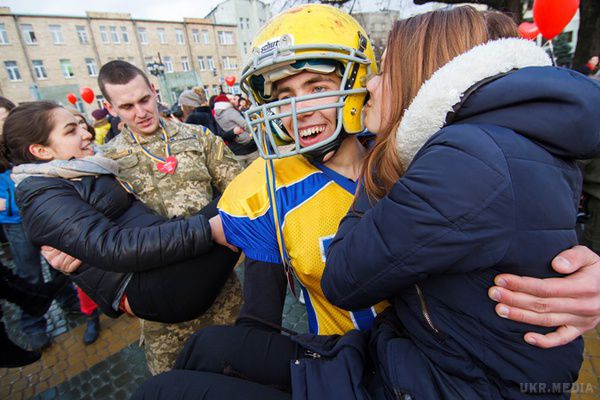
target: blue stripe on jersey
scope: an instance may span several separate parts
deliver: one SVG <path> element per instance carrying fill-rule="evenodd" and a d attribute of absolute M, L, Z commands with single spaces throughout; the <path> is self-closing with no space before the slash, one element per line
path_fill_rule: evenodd
<path fill-rule="evenodd" d="M 351 312 L 351 316 L 356 325 L 359 330 L 363 331 L 371 329 L 375 318 L 374 311 L 370 308 L 368 309 L 357 310 Z"/>
<path fill-rule="evenodd" d="M 282 263 L 274 229 L 273 216 L 271 210 L 255 219 L 251 219 L 247 217 L 235 217 L 228 214 L 223 211 L 218 210 L 223 222 L 224 232 L 228 242 L 233 245 L 239 248 L 250 258 L 259 261 L 274 263 Z"/>
<path fill-rule="evenodd" d="M 356 192 L 357 186 L 357 182 L 353 181 L 350 179 L 327 167 L 323 164 L 319 163 L 314 163 L 313 165 L 318 168 L 330 179 L 336 183 L 351 194 L 354 195 Z"/>
<path fill-rule="evenodd" d="M 311 301 L 310 295 L 306 289 L 306 288 L 300 285 L 303 293 L 306 308 L 307 312 L 309 332 L 317 335 L 319 331 L 318 322 L 314 308 Z"/>

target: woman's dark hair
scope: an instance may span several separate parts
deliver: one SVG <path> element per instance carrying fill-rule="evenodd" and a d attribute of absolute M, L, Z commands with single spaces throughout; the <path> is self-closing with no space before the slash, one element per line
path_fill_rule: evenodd
<path fill-rule="evenodd" d="M 14 166 L 25 163 L 35 162 L 39 161 L 29 150 L 29 146 L 32 144 L 48 145 L 49 138 L 50 134 L 54 127 L 54 122 L 52 116 L 52 111 L 60 107 L 58 104 L 46 101 L 36 101 L 22 104 L 10 111 L 10 112 L 4 123 L 3 134 L 0 140 L 0 168 L 2 172 Z"/>

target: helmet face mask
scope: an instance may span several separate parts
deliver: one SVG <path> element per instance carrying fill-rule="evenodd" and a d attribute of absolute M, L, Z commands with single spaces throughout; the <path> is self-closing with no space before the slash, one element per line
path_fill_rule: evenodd
<path fill-rule="evenodd" d="M 242 90 L 249 94 L 252 106 L 245 114 L 261 156 L 266 159 L 279 158 L 300 154 L 320 157 L 320 149 L 329 152 L 338 148 L 346 134 L 360 133 L 363 129 L 362 110 L 366 95 L 364 78 L 376 68 L 371 45 L 361 27 L 352 17 L 333 7 L 313 4 L 290 10 L 274 18 L 258 35 L 252 50 L 252 58 L 243 70 L 241 82 Z M 322 92 L 276 100 L 276 82 L 305 71 L 321 74 L 337 73 L 341 79 L 338 90 Z M 335 108 L 336 116 L 336 125 L 333 133 L 320 142 L 301 148 L 298 127 L 298 115 Z M 313 36 L 323 36 L 318 33 L 306 38 L 305 32 L 313 32 L 304 26 L 298 31 L 298 20 L 310 15 L 311 19 L 308 23 L 316 23 L 314 28 L 326 32 L 331 31 L 330 40 L 326 37 L 319 41 Z M 292 118 L 291 131 L 286 130 L 283 123 L 283 118 Z M 331 102 L 313 101 L 330 97 Z M 302 102 L 311 102 L 315 103 L 308 106 Z M 292 143 L 284 149 L 280 146 Z M 288 33 L 281 30 L 295 31 Z"/>

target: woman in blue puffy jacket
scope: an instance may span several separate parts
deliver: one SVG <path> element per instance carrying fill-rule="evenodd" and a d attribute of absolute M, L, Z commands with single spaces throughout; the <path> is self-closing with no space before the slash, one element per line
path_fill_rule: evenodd
<path fill-rule="evenodd" d="M 568 398 L 582 361 L 583 340 L 543 351 L 521 340 L 527 331 L 546 333 L 550 330 L 496 318 L 493 302 L 487 297 L 488 285 L 500 272 L 544 278 L 556 275 L 548 264 L 560 251 L 576 244 L 575 224 L 582 178 L 574 160 L 594 157 L 600 150 L 600 85 L 573 71 L 553 67 L 547 54 L 532 42 L 514 38 L 487 42 L 484 17 L 470 6 L 428 13 L 397 22 L 390 35 L 381 73 L 366 84 L 371 96 L 365 115 L 367 129 L 378 133 L 375 145 L 366 160 L 361 187 L 353 208 L 343 220 L 330 247 L 321 284 L 326 297 L 337 306 L 350 310 L 387 299 L 394 304 L 371 331 L 369 354 L 388 396 L 395 398 L 444 399 L 465 398 L 469 399 L 532 398 L 541 394 L 548 398 Z M 322 365 L 317 369 L 308 365 L 296 373 L 306 378 L 308 393 L 316 371 L 322 380 L 330 371 Z"/>

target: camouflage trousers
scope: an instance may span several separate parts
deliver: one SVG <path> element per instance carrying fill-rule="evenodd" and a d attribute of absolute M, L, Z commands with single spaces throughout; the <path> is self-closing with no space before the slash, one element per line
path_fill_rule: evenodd
<path fill-rule="evenodd" d="M 197 331 L 211 325 L 224 325 L 233 324 L 240 310 L 242 302 L 242 291 L 240 281 L 233 271 L 211 307 L 197 319 L 176 324 L 168 324 L 140 319 L 142 332 L 140 340 L 143 344 L 149 370 L 154 375 L 170 370 L 188 338 Z"/>

